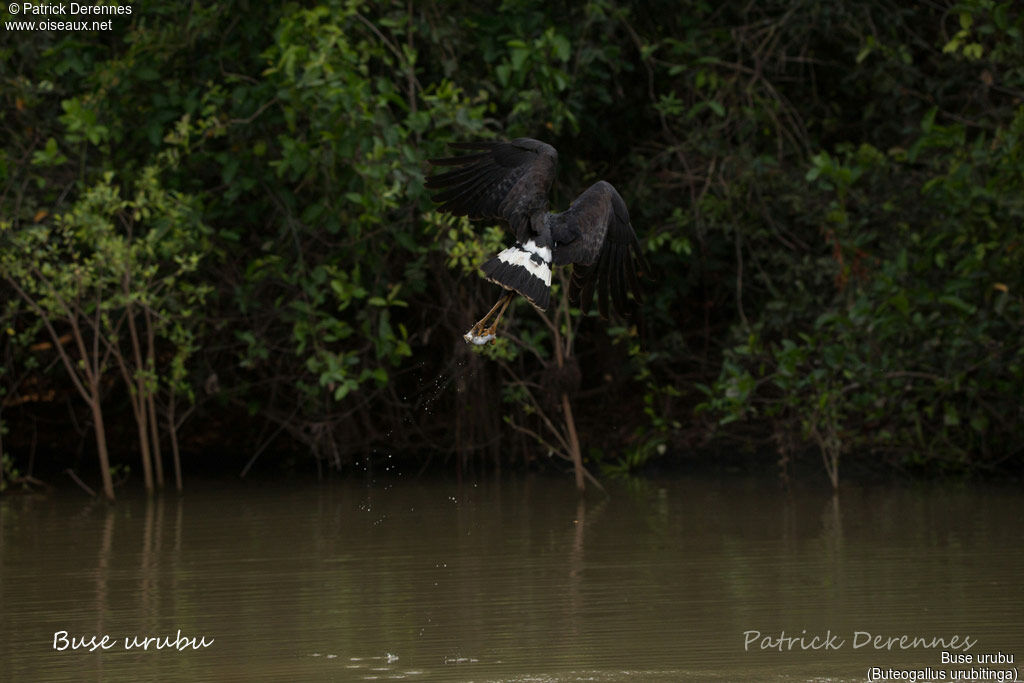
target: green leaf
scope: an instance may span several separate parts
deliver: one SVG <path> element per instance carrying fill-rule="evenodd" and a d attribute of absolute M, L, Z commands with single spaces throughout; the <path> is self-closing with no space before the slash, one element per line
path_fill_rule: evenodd
<path fill-rule="evenodd" d="M 965 314 L 972 315 L 976 312 L 977 308 L 954 295 L 943 295 L 938 298 L 939 302 L 952 306 Z"/>
<path fill-rule="evenodd" d="M 514 71 L 521 71 L 525 62 L 531 53 L 528 49 L 520 48 L 516 48 L 511 51 L 510 56 L 511 66 Z"/>
<path fill-rule="evenodd" d="M 559 34 L 555 34 L 552 39 L 552 44 L 554 48 L 556 58 L 566 63 L 571 57 L 571 45 L 568 39 Z"/>

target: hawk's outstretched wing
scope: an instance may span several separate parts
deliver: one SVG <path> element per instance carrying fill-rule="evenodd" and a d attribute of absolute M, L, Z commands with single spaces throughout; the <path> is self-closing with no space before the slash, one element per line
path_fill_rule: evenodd
<path fill-rule="evenodd" d="M 426 189 L 438 191 L 433 198 L 441 204 L 439 211 L 476 219 L 495 219 L 505 222 L 520 243 L 530 238 L 532 215 L 548 211 L 548 194 L 556 174 L 557 152 L 552 146 L 529 138 L 519 138 L 511 141 L 485 141 L 453 143 L 449 146 L 456 149 L 476 151 L 475 154 L 430 160 L 434 166 L 453 166 L 453 170 L 431 176 L 426 179 Z"/>
<path fill-rule="evenodd" d="M 569 296 L 585 313 L 589 310 L 596 288 L 599 313 L 607 319 L 609 298 L 613 302 L 615 311 L 622 317 L 636 318 L 636 312 L 628 301 L 627 292 L 631 292 L 638 303 L 641 299 L 641 290 L 636 266 L 644 267 L 638 240 L 632 227 L 625 203 L 613 186 L 605 181 L 599 181 L 582 193 L 572 204 L 568 210 L 552 217 L 552 234 L 555 244 L 553 263 L 557 265 L 574 264 Z"/>

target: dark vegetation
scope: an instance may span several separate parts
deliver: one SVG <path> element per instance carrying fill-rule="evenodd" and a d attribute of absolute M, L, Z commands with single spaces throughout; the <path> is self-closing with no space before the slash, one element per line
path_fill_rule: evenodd
<path fill-rule="evenodd" d="M 929 474 L 1019 471 L 1024 453 L 1024 9 L 1015 1 L 769 0 L 762 2 L 501 2 L 338 2 L 317 3 L 138 3 L 107 32 L 4 32 L 0 97 L 0 481 L 30 483 L 41 469 L 73 469 L 109 494 L 128 470 L 148 488 L 170 485 L 182 456 L 189 468 L 315 466 L 322 472 L 368 466 L 519 468 L 571 450 L 560 396 L 571 396 L 582 450 L 592 468 L 610 474 L 741 450 L 783 465 L 798 454 L 819 453 L 834 483 L 841 461 Z M 649 262 L 644 330 L 573 315 L 560 293 L 547 318 L 518 303 L 498 345 L 474 353 L 460 337 L 495 298 L 496 290 L 476 276 L 476 267 L 505 240 L 498 228 L 447 220 L 433 212 L 423 185 L 427 158 L 444 155 L 446 142 L 490 136 L 542 138 L 561 150 L 557 208 L 598 177 L 611 181 L 625 197 Z"/>

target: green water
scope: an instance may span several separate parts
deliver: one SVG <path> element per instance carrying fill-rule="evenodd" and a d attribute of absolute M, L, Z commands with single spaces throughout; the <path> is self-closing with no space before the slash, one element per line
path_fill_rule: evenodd
<path fill-rule="evenodd" d="M 191 484 L 184 498 L 124 499 L 113 507 L 84 501 L 72 490 L 55 499 L 20 497 L 0 499 L 0 680 L 451 680 L 455 681 L 698 680 L 832 681 L 867 680 L 871 669 L 1017 671 L 1024 653 L 1024 495 L 1009 488 L 939 486 L 846 488 L 837 499 L 824 490 L 785 492 L 774 480 L 673 479 L 611 488 L 611 496 L 576 501 L 569 481 L 533 478 L 464 484 L 431 481 L 281 485 Z M 971 654 L 973 663 L 942 664 L 942 640 L 951 654 Z M 1014 655 L 1015 663 L 976 664 L 978 654 Z M 108 649 L 71 648 L 72 637 L 95 645 L 106 634 Z"/>

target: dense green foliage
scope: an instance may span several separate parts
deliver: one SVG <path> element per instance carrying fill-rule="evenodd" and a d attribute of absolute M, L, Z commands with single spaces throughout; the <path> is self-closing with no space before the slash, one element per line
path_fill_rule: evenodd
<path fill-rule="evenodd" d="M 425 463 L 436 454 L 454 454 L 457 465 L 528 463 L 548 450 L 537 437 L 559 389 L 573 393 L 584 451 L 609 473 L 629 471 L 648 461 L 741 447 L 779 459 L 818 449 L 834 482 L 840 457 L 959 472 L 1020 465 L 1024 451 L 1024 226 L 1024 12 L 1013 2 L 770 0 L 763 2 L 501 2 L 500 11 L 471 2 L 334 2 L 316 4 L 144 3 L 106 32 L 6 32 L 0 100 L 1 456 L 7 479 L 24 472 L 38 445 L 66 467 L 99 419 L 113 425 L 112 459 L 123 463 L 146 442 L 146 414 L 194 454 L 292 452 L 339 469 L 392 457 Z M 556 315 L 544 321 L 523 304 L 499 345 L 474 353 L 460 337 L 497 295 L 475 268 L 506 239 L 498 228 L 439 217 L 422 187 L 428 160 L 455 139 L 522 135 L 546 139 L 561 151 L 558 208 L 596 178 L 609 179 L 625 197 L 650 262 L 643 329 Z M 579 377 L 556 368 L 552 345 L 559 332 L 573 342 Z"/>

